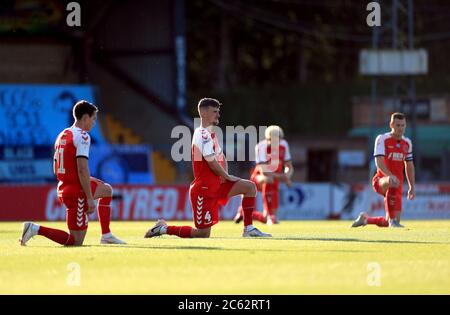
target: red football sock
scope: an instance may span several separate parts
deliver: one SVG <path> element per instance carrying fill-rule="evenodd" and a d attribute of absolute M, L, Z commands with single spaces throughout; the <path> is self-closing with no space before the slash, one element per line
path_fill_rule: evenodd
<path fill-rule="evenodd" d="M 182 238 L 191 238 L 192 236 L 192 227 L 188 226 L 168 226 L 167 229 L 167 234 L 170 235 L 175 235 Z"/>
<path fill-rule="evenodd" d="M 69 246 L 74 245 L 75 241 L 74 237 L 68 233 L 64 231 L 56 229 L 49 228 L 42 226 L 39 227 L 38 235 L 41 235 L 59 244 Z"/>
<path fill-rule="evenodd" d="M 271 214 L 270 217 L 270 218 L 273 224 L 274 222 L 274 224 L 278 223 L 278 222 L 277 218 L 275 214 Z"/>
<path fill-rule="evenodd" d="M 385 217 L 370 217 L 368 218 L 367 219 L 367 224 L 374 224 L 380 227 L 386 227 L 388 226 L 388 222 Z"/>
<path fill-rule="evenodd" d="M 398 205 L 397 204 L 398 201 L 396 200 L 397 198 L 396 193 L 397 195 L 396 189 L 388 188 L 386 195 L 384 199 L 385 210 L 388 214 L 391 219 L 395 218 L 396 211 L 395 211 Z"/>
<path fill-rule="evenodd" d="M 260 212 L 255 210 L 255 211 L 252 212 L 252 218 L 255 220 L 257 220 L 263 223 L 266 223 L 267 222 L 267 218 L 263 215 L 264 214 Z"/>
<path fill-rule="evenodd" d="M 98 204 L 98 214 L 102 232 L 102 234 L 105 234 L 110 232 L 110 227 L 109 229 L 111 217 L 111 209 L 110 205 L 112 197 L 103 197 L 105 198 L 100 198 Z"/>
<path fill-rule="evenodd" d="M 244 219 L 244 226 L 247 226 L 252 224 L 253 222 L 252 213 L 254 212 L 255 206 L 255 197 L 243 197 L 242 202 L 243 213 Z"/>

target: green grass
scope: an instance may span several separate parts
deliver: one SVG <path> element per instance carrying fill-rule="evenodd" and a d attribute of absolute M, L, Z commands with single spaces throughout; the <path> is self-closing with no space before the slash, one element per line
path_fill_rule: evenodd
<path fill-rule="evenodd" d="M 17 240 L 21 232 L 21 222 L 0 223 L 0 294 L 225 294 L 450 294 L 450 221 L 405 221 L 409 230 L 380 228 L 373 226 L 351 229 L 347 221 L 285 221 L 275 226 L 258 226 L 264 231 L 274 234 L 274 239 L 245 239 L 241 237 L 241 228 L 230 222 L 222 222 L 214 226 L 211 239 L 182 239 L 171 236 L 144 240 L 143 235 L 152 222 L 112 222 L 113 233 L 129 243 L 124 246 L 99 245 L 99 222 L 91 222 L 84 246 L 75 248 L 63 247 L 37 235 L 26 247 L 20 247 Z M 70 263 L 79 264 L 80 286 L 69 285 L 77 273 L 70 268 Z M 380 278 L 379 286 L 367 284 L 376 275 L 371 263 L 379 264 Z M 65 229 L 65 222 L 51 223 L 45 222 L 47 226 Z M 191 222 L 180 222 L 185 225 Z"/>

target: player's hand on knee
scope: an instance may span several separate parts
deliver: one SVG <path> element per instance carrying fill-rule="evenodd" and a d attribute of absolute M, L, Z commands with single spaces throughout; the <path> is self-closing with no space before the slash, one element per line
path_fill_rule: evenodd
<path fill-rule="evenodd" d="M 93 199 L 88 199 L 88 208 L 86 212 L 88 214 L 90 214 L 94 212 L 95 210 L 95 204 Z"/>
<path fill-rule="evenodd" d="M 264 183 L 273 183 L 274 179 L 273 176 L 264 176 L 264 180 L 263 178 Z"/>
<path fill-rule="evenodd" d="M 398 179 L 395 175 L 391 175 L 390 177 L 389 175 L 389 185 L 395 188 L 399 186 L 399 184 L 400 184 Z"/>

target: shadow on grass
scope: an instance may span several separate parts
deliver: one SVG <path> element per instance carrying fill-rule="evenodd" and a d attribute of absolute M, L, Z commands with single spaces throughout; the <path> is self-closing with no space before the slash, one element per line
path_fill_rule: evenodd
<path fill-rule="evenodd" d="M 323 238 L 317 237 L 313 238 L 301 237 L 287 237 L 285 238 L 272 238 L 272 240 L 287 240 L 314 241 L 323 241 L 346 242 L 350 242 L 373 243 L 382 243 L 405 244 L 448 244 L 450 243 L 444 242 L 421 241 L 394 240 L 373 240 L 367 239 L 345 238 Z"/>
<path fill-rule="evenodd" d="M 33 248 L 56 248 L 67 249 L 80 248 L 78 249 L 87 248 L 102 248 L 133 249 L 156 250 L 179 250 L 212 251 L 240 251 L 248 253 L 263 252 L 339 252 L 343 253 L 348 252 L 348 253 L 369 252 L 375 252 L 375 250 L 350 250 L 328 249 L 319 249 L 315 250 L 298 248 L 300 249 L 267 249 L 231 248 L 217 247 L 207 246 L 179 246 L 165 245 L 157 246 L 151 245 L 147 246 L 140 244 L 134 244 L 130 243 L 125 245 L 97 245 L 69 246 L 36 246 Z"/>
<path fill-rule="evenodd" d="M 250 252 L 353 252 L 351 253 L 360 252 L 372 252 L 375 250 L 352 250 L 330 249 L 332 250 L 319 249 L 315 250 L 298 248 L 300 249 L 265 249 L 257 248 L 259 249 L 239 248 L 226 248 L 222 247 L 202 246 L 184 246 L 176 245 L 178 246 L 167 245 L 155 246 L 151 245 L 147 246 L 139 244 L 128 244 L 125 246 L 113 246 L 116 247 L 121 247 L 131 249 L 146 249 L 169 250 L 206 250 L 229 251 L 241 251 L 249 253 Z M 86 245 L 92 247 L 109 247 L 112 245 Z"/>

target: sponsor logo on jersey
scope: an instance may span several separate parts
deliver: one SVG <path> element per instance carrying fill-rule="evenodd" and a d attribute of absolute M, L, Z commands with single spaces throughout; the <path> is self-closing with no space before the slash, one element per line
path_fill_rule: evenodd
<path fill-rule="evenodd" d="M 388 160 L 397 161 L 404 161 L 404 154 L 399 152 L 390 152 L 388 156 Z"/>

